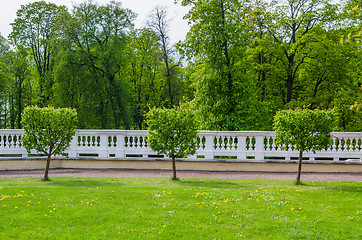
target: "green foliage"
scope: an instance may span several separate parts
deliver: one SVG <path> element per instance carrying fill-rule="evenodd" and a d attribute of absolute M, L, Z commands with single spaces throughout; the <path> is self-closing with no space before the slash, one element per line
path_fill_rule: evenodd
<path fill-rule="evenodd" d="M 276 144 L 283 150 L 287 150 L 293 148 L 299 152 L 299 160 L 296 184 L 300 185 L 300 180 L 302 161 L 304 151 L 310 151 L 314 152 L 326 149 L 331 145 L 331 138 L 330 133 L 333 128 L 333 117 L 330 112 L 317 110 L 284 110 L 277 113 L 274 118 L 274 124 L 276 140 Z"/>
<path fill-rule="evenodd" d="M 60 5 L 38 1 L 23 5 L 17 12 L 17 16 L 12 25 L 13 29 L 8 39 L 0 37 L 0 128 L 21 128 L 22 110 L 31 105 L 77 108 L 80 128 L 97 129 L 145 129 L 147 125 L 145 119 L 150 107 L 172 108 L 186 102 L 193 108 L 200 129 L 213 130 L 272 130 L 272 116 L 281 109 L 296 108 L 335 110 L 338 124 L 337 129 L 341 131 L 360 131 L 359 112 L 349 107 L 361 103 L 362 62 L 361 33 L 362 29 L 361 0 L 330 1 L 324 0 L 254 0 L 175 0 L 188 8 L 189 12 L 183 17 L 189 21 L 190 29 L 185 40 L 178 44 L 181 53 L 186 59 L 181 58 L 170 40 L 169 29 L 174 27 L 167 17 L 167 10 L 158 6 L 151 12 L 144 29 L 132 29 L 136 15 L 115 0 L 102 5 L 90 1 L 75 5 L 70 9 Z"/>
<path fill-rule="evenodd" d="M 159 48 L 157 35 L 151 30 L 145 28 L 132 31 L 130 34 L 130 41 L 128 41 L 128 49 L 127 53 L 129 57 L 129 64 L 127 67 L 129 80 L 131 84 L 131 93 L 134 103 L 133 107 L 135 128 L 140 130 L 146 128 L 146 115 L 150 108 L 157 107 L 161 107 L 165 105 L 165 93 L 164 88 L 166 84 L 162 74 L 163 66 L 160 60 L 161 52 Z"/>
<path fill-rule="evenodd" d="M 131 122 L 130 115 L 130 107 L 131 105 L 128 82 L 124 80 L 129 76 L 124 76 L 128 62 L 126 51 L 128 39 L 127 33 L 133 28 L 133 22 L 136 16 L 131 10 L 122 7 L 120 2 L 112 1 L 102 6 L 91 2 L 85 2 L 75 6 L 72 14 L 63 14 L 59 33 L 62 37 L 59 42 L 59 46 L 63 46 L 58 54 L 59 64 L 56 68 L 56 77 L 57 87 L 63 96 L 59 96 L 57 104 L 61 106 L 73 107 L 78 109 L 82 127 L 102 128 L 103 129 L 111 128 L 116 129 L 123 128 L 130 129 Z M 72 99 L 71 103 L 67 99 Z"/>
<path fill-rule="evenodd" d="M 61 15 L 67 11 L 65 6 L 59 6 L 53 3 L 47 3 L 44 1 L 38 1 L 21 6 L 17 13 L 17 17 L 12 24 L 12 31 L 9 37 L 15 46 L 19 49 L 31 49 L 31 53 L 35 63 L 35 67 L 38 74 L 37 84 L 39 85 L 38 104 L 42 106 L 49 104 L 52 95 L 53 76 L 52 78 L 52 67 L 54 52 L 54 46 L 53 42 L 55 39 L 55 26 Z"/>
<path fill-rule="evenodd" d="M 75 134 L 77 121 L 77 114 L 75 110 L 63 108 L 55 109 L 52 107 L 41 108 L 35 106 L 31 107 L 26 107 L 24 110 L 22 123 L 24 128 L 24 135 L 22 138 L 22 143 L 29 153 L 31 149 L 35 149 L 37 152 L 52 156 L 57 155 L 64 155 L 64 151 L 69 147 L 70 142 Z"/>
<path fill-rule="evenodd" d="M 148 131 L 149 129 L 148 141 L 150 148 L 160 154 L 164 154 L 171 158 L 176 157 L 182 157 L 194 154 L 196 150 L 196 140 L 197 134 L 195 118 L 194 114 L 190 111 L 182 108 L 169 109 L 152 108 L 147 115 L 148 119 Z"/>
<path fill-rule="evenodd" d="M 330 132 L 333 130 L 333 117 L 331 112 L 316 110 L 284 110 L 277 113 L 274 118 L 274 124 L 276 139 L 276 144 L 286 151 L 290 146 L 294 146 L 295 149 L 299 151 L 319 151 L 328 148 L 331 142 Z"/>
<path fill-rule="evenodd" d="M 172 159 L 173 176 L 173 180 L 176 180 L 176 174 L 175 157 L 186 157 L 187 155 L 191 155 L 195 153 L 197 148 L 196 140 L 197 136 L 196 123 L 194 114 L 190 110 L 181 108 L 173 109 L 165 109 L 153 108 L 147 113 L 148 121 L 148 143 L 151 149 L 160 154 L 164 154 Z"/>
<path fill-rule="evenodd" d="M 250 35 L 246 30 L 246 26 L 243 21 L 247 7 L 244 1 L 234 0 L 223 0 L 199 1 L 182 1 L 182 4 L 191 6 L 189 13 L 185 16 L 191 25 L 190 31 L 187 33 L 186 40 L 180 47 L 189 58 L 194 61 L 193 73 L 190 74 L 191 80 L 195 85 L 196 90 L 194 104 L 200 119 L 200 123 L 204 129 L 221 130 L 253 130 L 253 122 L 258 122 L 255 109 L 259 108 L 256 98 L 256 89 L 246 72 L 248 66 L 245 53 Z"/>
<path fill-rule="evenodd" d="M 72 139 L 75 134 L 77 121 L 77 114 L 75 110 L 63 108 L 59 109 L 54 109 L 53 107 L 41 108 L 35 106 L 31 107 L 25 107 L 23 115 L 22 123 L 24 130 L 24 134 L 21 140 L 23 145 L 29 153 L 33 148 L 39 153 L 45 154 L 48 157 L 45 172 L 44 180 L 48 180 L 48 174 L 51 156 L 62 155 L 66 156 L 64 152 L 69 146 Z"/>
<path fill-rule="evenodd" d="M 356 104 L 352 105 L 339 105 L 334 107 L 333 110 L 335 117 L 335 126 L 336 124 L 334 131 L 358 132 L 362 132 L 362 105 L 360 104 Z"/>

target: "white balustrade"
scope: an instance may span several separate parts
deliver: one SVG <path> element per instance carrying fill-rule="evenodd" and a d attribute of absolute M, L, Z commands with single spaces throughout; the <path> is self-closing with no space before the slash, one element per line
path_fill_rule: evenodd
<path fill-rule="evenodd" d="M 196 161 L 210 160 L 241 161 L 260 161 L 279 160 L 284 161 L 297 160 L 298 153 L 293 146 L 289 146 L 287 150 L 281 150 L 275 143 L 275 132 L 247 131 L 234 132 L 220 131 L 199 131 L 197 140 L 198 150 L 194 156 L 188 156 L 188 159 Z M 67 152 L 69 157 L 73 159 L 90 159 L 88 158 L 115 160 L 144 159 L 165 159 L 166 157 L 159 155 L 148 147 L 147 142 L 147 131 L 129 130 L 78 130 L 70 145 Z M 333 143 L 330 148 L 315 153 L 307 152 L 302 155 L 309 161 L 341 161 L 352 160 L 359 161 L 362 157 L 362 133 L 342 132 L 331 132 Z M 29 155 L 21 145 L 21 137 L 23 134 L 23 130 L 10 130 L 4 129 L 0 131 L 0 158 L 17 158 L 28 159 L 40 156 L 34 151 Z"/>

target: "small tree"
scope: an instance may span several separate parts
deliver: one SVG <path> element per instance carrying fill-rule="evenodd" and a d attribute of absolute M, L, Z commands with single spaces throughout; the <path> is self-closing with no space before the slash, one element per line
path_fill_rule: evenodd
<path fill-rule="evenodd" d="M 160 154 L 164 154 L 172 159 L 173 180 L 177 180 L 176 173 L 176 166 L 175 161 L 176 157 L 181 157 L 194 154 L 196 151 L 197 146 L 196 141 L 197 134 L 195 117 L 191 111 L 182 108 L 174 109 L 159 109 L 155 108 L 148 112 L 148 127 L 149 125 L 148 141 L 150 148 Z"/>
<path fill-rule="evenodd" d="M 276 145 L 280 146 L 282 150 L 287 150 L 292 146 L 299 151 L 299 160 L 296 184 L 300 185 L 300 180 L 303 152 L 308 151 L 313 151 L 313 153 L 320 150 L 327 149 L 331 143 L 331 138 L 330 133 L 333 127 L 333 118 L 331 113 L 329 112 L 317 110 L 284 110 L 278 112 L 274 118 L 274 124 L 276 139 Z"/>
<path fill-rule="evenodd" d="M 24 134 L 22 138 L 22 143 L 29 153 L 31 149 L 35 149 L 39 153 L 45 154 L 47 157 L 47 161 L 45 170 L 44 179 L 46 182 L 48 179 L 48 172 L 49 170 L 51 157 L 55 155 L 61 155 L 66 156 L 64 152 L 69 146 L 72 139 L 75 134 L 75 130 L 77 121 L 77 114 L 75 110 L 66 108 L 55 109 L 52 107 L 43 108 L 35 107 L 28 107 L 24 109 L 22 123 L 24 130 Z"/>

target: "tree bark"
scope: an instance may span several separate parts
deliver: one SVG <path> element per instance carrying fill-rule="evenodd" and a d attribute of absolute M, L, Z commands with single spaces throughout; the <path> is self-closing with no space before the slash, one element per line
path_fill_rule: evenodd
<path fill-rule="evenodd" d="M 49 180 L 48 175 L 49 170 L 50 166 L 51 154 L 48 154 L 47 162 L 46 165 L 45 172 L 43 180 L 46 181 L 48 181 Z"/>
<path fill-rule="evenodd" d="M 172 157 L 172 165 L 173 175 L 172 180 L 177 180 L 176 171 L 175 156 L 174 154 Z"/>
<path fill-rule="evenodd" d="M 298 170 L 297 174 L 296 185 L 300 185 L 301 183 L 300 178 L 301 174 L 302 162 L 303 153 L 301 150 L 299 153 L 299 157 Z"/>

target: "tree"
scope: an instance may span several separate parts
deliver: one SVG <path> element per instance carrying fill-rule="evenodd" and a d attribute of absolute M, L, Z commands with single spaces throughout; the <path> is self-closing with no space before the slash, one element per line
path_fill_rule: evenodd
<path fill-rule="evenodd" d="M 197 134 L 195 118 L 193 113 L 189 110 L 181 108 L 171 109 L 166 109 L 154 108 L 148 112 L 148 131 L 149 129 L 148 141 L 150 148 L 160 154 L 164 154 L 172 159 L 173 180 L 177 180 L 175 159 L 178 157 L 183 157 L 194 154 L 196 151 L 197 146 L 196 142 Z"/>
<path fill-rule="evenodd" d="M 65 54 L 59 58 L 64 57 L 62 61 L 63 66 L 69 67 L 67 74 L 71 74 L 76 69 L 84 74 L 79 74 L 82 89 L 77 94 L 82 96 L 83 101 L 88 102 L 78 110 L 80 115 L 86 114 L 90 111 L 100 124 L 96 128 L 130 128 L 130 107 L 129 94 L 127 90 L 128 83 L 124 81 L 123 73 L 126 72 L 125 66 L 129 60 L 126 51 L 128 37 L 128 33 L 133 27 L 133 21 L 136 16 L 131 10 L 122 7 L 120 2 L 112 1 L 104 5 L 100 6 L 91 2 L 86 2 L 75 6 L 72 15 L 67 14 L 63 15 L 62 27 L 60 32 L 64 33 L 62 42 L 66 41 L 65 48 L 60 54 Z M 62 85 L 67 76 L 58 76 L 59 84 Z"/>
<path fill-rule="evenodd" d="M 8 52 L 9 52 L 9 45 L 6 39 L 0 34 L 0 128 L 5 128 L 7 124 L 7 111 L 8 103 L 6 93 L 6 89 L 7 79 L 6 72 L 7 66 L 5 62 L 4 61 Z"/>
<path fill-rule="evenodd" d="M 188 0 L 182 0 L 182 5 L 187 6 L 191 6 L 189 13 L 185 16 L 189 21 L 191 27 L 181 48 L 188 57 L 194 61 L 194 68 L 195 72 L 191 74 L 196 88 L 195 99 L 194 103 L 201 119 L 202 127 L 206 129 L 225 130 L 251 130 L 255 125 L 259 121 L 254 118 L 258 108 L 255 95 L 255 87 L 246 72 L 248 65 L 245 54 L 248 44 L 249 37 L 244 20 L 246 5 L 246 1 L 234 0 L 212 0 L 208 1 L 198 0 L 194 1 Z"/>
<path fill-rule="evenodd" d="M 44 1 L 37 1 L 26 5 L 22 5 L 21 8 L 17 12 L 17 17 L 12 25 L 12 31 L 9 37 L 12 41 L 14 45 L 26 49 L 30 48 L 33 56 L 37 71 L 39 75 L 39 86 L 40 96 L 39 105 L 44 107 L 51 97 L 51 90 L 53 83 L 52 76 L 48 73 L 51 71 L 51 67 L 53 56 L 53 48 L 54 50 L 53 42 L 55 38 L 55 31 L 54 27 L 62 14 L 67 11 L 65 6 L 58 6 L 53 3 L 47 3 Z"/>
<path fill-rule="evenodd" d="M 8 66 L 7 70 L 9 74 L 8 88 L 8 92 L 10 100 L 9 102 L 10 110 L 10 126 L 12 129 L 15 128 L 21 129 L 22 127 L 21 122 L 23 109 L 25 105 L 29 103 L 29 99 L 26 99 L 32 94 L 26 94 L 28 89 L 26 89 L 27 84 L 29 77 L 30 73 L 29 68 L 30 65 L 27 52 L 23 49 L 19 48 L 17 49 L 19 50 L 10 52 L 7 57 Z"/>
<path fill-rule="evenodd" d="M 328 148 L 331 143 L 331 138 L 330 133 L 333 127 L 333 118 L 330 112 L 318 110 L 282 110 L 277 113 L 274 118 L 274 124 L 276 140 L 276 144 L 283 150 L 289 150 L 291 147 L 299 151 L 299 157 L 298 170 L 296 182 L 297 186 L 301 183 L 300 180 L 303 152 L 308 151 L 314 152 Z"/>
<path fill-rule="evenodd" d="M 169 35 L 169 19 L 167 19 L 167 9 L 157 6 L 153 10 L 150 14 L 147 24 L 150 29 L 155 33 L 158 38 L 158 42 L 161 50 L 162 55 L 162 59 L 165 67 L 165 76 L 167 85 L 166 90 L 168 97 L 168 102 L 167 104 L 169 108 L 173 108 L 177 103 L 175 98 L 177 97 L 176 88 L 175 90 L 174 82 L 176 82 L 177 74 L 177 69 L 180 65 L 180 59 L 175 63 L 175 51 L 176 51 L 175 47 L 170 44 Z"/>
<path fill-rule="evenodd" d="M 57 155 L 67 156 L 64 152 L 69 146 L 72 139 L 75 134 L 75 130 L 77 121 L 77 114 L 75 110 L 66 108 L 55 109 L 52 107 L 41 108 L 37 107 L 25 107 L 23 115 L 22 123 L 24 130 L 24 134 L 22 138 L 22 143 L 29 153 L 31 149 L 35 149 L 39 153 L 45 154 L 47 156 L 47 160 L 44 177 L 44 181 L 48 181 L 48 173 L 50 165 L 51 157 Z"/>
<path fill-rule="evenodd" d="M 274 20 L 270 22 L 267 26 L 268 31 L 274 40 L 276 49 L 274 55 L 280 62 L 283 69 L 283 76 L 286 86 L 286 103 L 292 101 L 294 85 L 297 78 L 298 69 L 305 63 L 305 61 L 309 56 L 313 49 L 308 46 L 316 40 L 317 36 L 314 30 L 324 26 L 328 23 L 331 23 L 335 18 L 337 6 L 332 4 L 325 0 L 287 0 L 285 5 L 277 5 L 274 12 Z"/>

